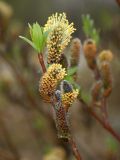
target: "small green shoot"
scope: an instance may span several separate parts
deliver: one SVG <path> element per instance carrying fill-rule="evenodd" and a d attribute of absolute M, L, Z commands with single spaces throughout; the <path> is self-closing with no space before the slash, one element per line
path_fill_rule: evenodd
<path fill-rule="evenodd" d="M 42 28 L 37 22 L 35 23 L 31 26 L 32 25 L 28 24 L 31 38 L 31 40 L 30 40 L 27 38 L 22 36 L 18 36 L 25 41 L 33 47 L 37 52 L 38 53 L 42 53 L 45 47 L 48 34 L 48 32 L 44 32 L 43 26 Z"/>

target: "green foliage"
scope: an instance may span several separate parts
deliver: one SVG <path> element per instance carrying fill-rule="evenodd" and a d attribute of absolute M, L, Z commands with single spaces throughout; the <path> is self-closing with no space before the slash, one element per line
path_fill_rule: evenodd
<path fill-rule="evenodd" d="M 85 34 L 87 37 L 87 38 L 91 38 L 91 39 L 95 40 L 96 43 L 99 44 L 100 38 L 99 33 L 96 29 L 94 25 L 94 22 L 91 18 L 89 14 L 85 15 L 82 15 L 83 30 Z"/>
<path fill-rule="evenodd" d="M 110 136 L 108 137 L 107 138 L 106 142 L 108 149 L 114 152 L 115 151 L 117 151 L 118 147 L 118 143 Z"/>
<path fill-rule="evenodd" d="M 46 124 L 46 120 L 44 119 L 45 118 L 39 115 L 39 117 L 36 117 L 36 118 L 33 125 L 34 127 L 35 128 L 40 130 L 45 128 Z"/>
<path fill-rule="evenodd" d="M 74 87 L 75 88 L 80 90 L 80 86 L 74 81 L 74 75 L 77 71 L 78 67 L 76 66 L 74 67 L 72 67 L 68 69 L 67 74 L 65 77 L 65 80 L 69 81 Z"/>
<path fill-rule="evenodd" d="M 82 90 L 81 89 L 80 95 L 82 100 L 83 99 L 88 105 L 90 103 L 91 99 L 91 95 L 86 92 Z"/>
<path fill-rule="evenodd" d="M 77 67 L 75 66 L 76 67 L 72 67 L 68 69 L 67 74 L 65 77 L 65 80 L 69 81 L 70 83 L 74 84 L 74 81 L 73 76 L 77 71 Z"/>
<path fill-rule="evenodd" d="M 77 68 L 79 67 L 76 66 L 74 67 L 69 68 L 68 72 L 66 73 L 70 76 L 74 75 L 77 71 Z"/>
<path fill-rule="evenodd" d="M 43 27 L 41 27 L 37 22 L 35 23 L 31 26 L 32 25 L 28 24 L 31 38 L 31 40 L 30 40 L 27 38 L 22 36 L 18 36 L 29 44 L 39 53 L 41 53 L 43 50 L 46 44 L 47 36 L 48 36 L 48 32 L 44 32 Z"/>

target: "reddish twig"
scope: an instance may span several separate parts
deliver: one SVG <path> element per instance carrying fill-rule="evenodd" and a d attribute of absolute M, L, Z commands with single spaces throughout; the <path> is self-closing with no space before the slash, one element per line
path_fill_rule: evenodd
<path fill-rule="evenodd" d="M 72 147 L 72 149 L 73 153 L 77 160 L 82 160 L 81 156 L 79 152 L 75 142 L 71 136 L 69 139 L 69 142 Z"/>
<path fill-rule="evenodd" d="M 38 56 L 39 62 L 41 66 L 43 73 L 47 72 L 46 71 L 46 67 L 44 62 L 42 53 L 39 53 Z"/>
<path fill-rule="evenodd" d="M 104 96 L 101 101 L 102 101 L 101 109 L 103 118 L 106 123 L 109 123 L 108 115 L 107 106 L 107 100 Z"/>
<path fill-rule="evenodd" d="M 120 0 L 116 0 L 116 1 L 120 8 Z"/>
<path fill-rule="evenodd" d="M 112 127 L 110 123 L 108 121 L 106 124 L 106 121 L 100 118 L 95 111 L 92 110 L 91 107 L 89 107 L 79 96 L 78 98 L 81 103 L 82 103 L 83 107 L 83 109 L 84 109 L 88 112 L 89 112 L 91 116 L 95 118 L 111 135 L 113 135 L 114 138 L 120 142 L 120 135 L 117 133 L 116 132 Z"/>

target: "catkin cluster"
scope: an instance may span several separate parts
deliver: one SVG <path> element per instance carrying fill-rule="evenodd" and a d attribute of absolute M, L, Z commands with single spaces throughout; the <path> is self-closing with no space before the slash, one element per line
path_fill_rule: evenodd
<path fill-rule="evenodd" d="M 83 52 L 87 62 L 89 68 L 92 69 L 95 75 L 96 81 L 92 88 L 92 103 L 96 105 L 96 106 L 100 106 L 101 104 L 100 99 L 103 97 L 108 97 L 110 94 L 112 90 L 112 79 L 110 65 L 111 60 L 112 62 L 113 56 L 113 55 L 111 51 L 109 50 L 105 50 L 101 51 L 97 56 L 97 46 L 94 40 L 90 39 L 88 39 L 84 42 L 83 47 Z"/>
<path fill-rule="evenodd" d="M 45 73 L 44 74 L 40 80 L 39 85 L 39 91 L 42 98 L 47 102 L 51 102 L 51 97 L 52 99 L 55 95 L 55 91 L 56 91 L 59 84 L 64 78 L 66 74 L 65 67 L 64 69 L 60 63 L 60 61 L 63 56 L 63 51 L 66 47 L 70 41 L 71 37 L 71 35 L 75 30 L 74 26 L 73 28 L 73 23 L 69 24 L 68 20 L 66 18 L 66 14 L 64 13 L 60 14 L 56 13 L 49 17 L 47 22 L 44 27 L 44 31 L 46 32 L 46 31 L 48 32 L 47 45 L 48 53 L 47 60 L 48 64 L 51 64 L 49 68 L 48 66 L 47 72 Z M 73 89 L 69 92 L 62 92 L 62 104 L 65 108 L 65 106 L 70 106 L 76 98 L 78 94 L 78 91 Z M 63 89 L 64 91 L 64 86 Z"/>

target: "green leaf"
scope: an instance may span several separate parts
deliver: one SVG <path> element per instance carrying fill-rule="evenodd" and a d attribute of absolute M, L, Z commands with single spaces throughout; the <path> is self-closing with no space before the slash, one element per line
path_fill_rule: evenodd
<path fill-rule="evenodd" d="M 88 105 L 90 103 L 91 99 L 91 95 L 86 92 L 82 90 L 81 91 L 81 97 Z"/>
<path fill-rule="evenodd" d="M 21 38 L 31 45 L 38 53 L 41 53 L 43 50 L 46 44 L 46 41 L 48 36 L 48 32 L 44 32 L 44 28 L 42 27 L 36 22 L 37 23 L 35 23 L 32 25 L 28 24 L 30 32 L 31 40 L 31 41 L 28 39 L 24 37 L 20 36 L 20 38 Z"/>
<path fill-rule="evenodd" d="M 31 39 L 33 39 L 32 28 L 32 26 L 28 23 L 29 28 L 30 32 Z"/>
<path fill-rule="evenodd" d="M 74 82 L 74 80 L 72 76 L 67 75 L 67 77 L 66 75 L 64 79 L 68 81 L 73 84 Z"/>
<path fill-rule="evenodd" d="M 29 44 L 36 50 L 36 47 L 33 42 L 26 38 L 27 37 L 20 36 L 18 37 L 22 39 Z"/>
<path fill-rule="evenodd" d="M 78 67 L 76 65 L 75 67 L 71 67 L 68 71 L 67 73 L 70 77 L 71 76 L 77 72 Z"/>
<path fill-rule="evenodd" d="M 114 140 L 110 135 L 108 138 L 107 136 L 106 143 L 109 150 L 116 151 L 118 148 L 118 144 L 116 140 Z"/>
<path fill-rule="evenodd" d="M 42 41 L 41 43 L 42 39 L 42 34 L 40 26 L 39 27 L 38 23 L 34 23 L 36 24 L 33 24 L 32 33 L 33 37 L 32 35 L 32 40 L 36 47 L 39 53 L 41 50 L 41 45 Z"/>

